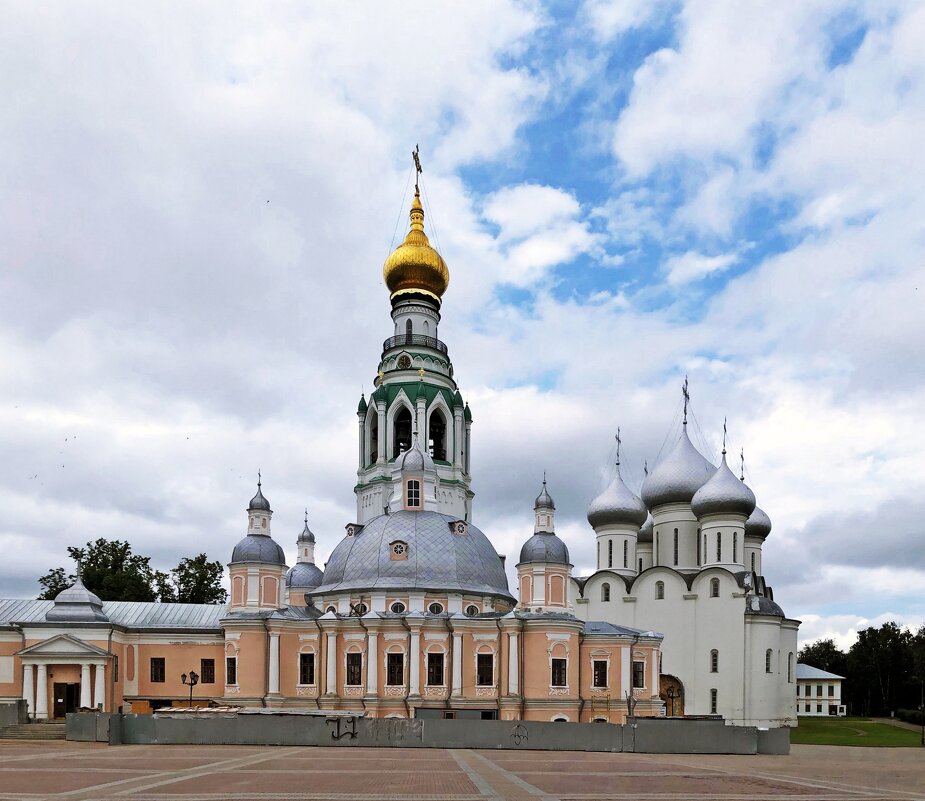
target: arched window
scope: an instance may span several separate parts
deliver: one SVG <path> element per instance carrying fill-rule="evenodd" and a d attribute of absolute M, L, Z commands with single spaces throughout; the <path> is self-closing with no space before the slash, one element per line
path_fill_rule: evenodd
<path fill-rule="evenodd" d="M 367 465 L 372 465 L 378 460 L 378 439 L 379 435 L 378 424 L 378 414 L 371 415 L 369 430 L 369 448 Z"/>
<path fill-rule="evenodd" d="M 611 538 L 608 542 L 608 568 L 612 568 L 613 564 L 613 541 Z"/>
<path fill-rule="evenodd" d="M 423 321 L 423 334 L 425 337 L 429 337 L 429 323 L 427 320 Z"/>
<path fill-rule="evenodd" d="M 753 552 L 751 555 L 751 572 L 756 572 L 756 554 Z"/>
<path fill-rule="evenodd" d="M 737 532 L 733 532 L 733 542 L 732 561 L 733 563 L 737 562 Z"/>
<path fill-rule="evenodd" d="M 655 598 L 661 600 L 659 599 L 664 599 L 664 581 L 657 581 L 655 585 Z"/>
<path fill-rule="evenodd" d="M 710 673 L 718 673 L 718 664 L 719 658 L 717 649 L 712 649 L 710 652 Z"/>
<path fill-rule="evenodd" d="M 394 418 L 393 445 L 393 450 L 392 459 L 396 458 L 404 451 L 408 450 L 411 446 L 412 416 L 410 411 L 407 407 L 403 407 L 398 412 Z"/>
<path fill-rule="evenodd" d="M 643 570 L 643 561 L 641 557 L 638 560 L 638 571 L 640 574 Z"/>
<path fill-rule="evenodd" d="M 609 583 L 603 583 L 601 589 L 601 598 L 602 602 L 608 602 L 611 600 L 611 596 L 610 592 L 611 588 Z"/>
<path fill-rule="evenodd" d="M 408 479 L 406 487 L 406 507 L 410 509 L 417 509 L 421 507 L 421 494 L 420 481 L 417 479 Z"/>
<path fill-rule="evenodd" d="M 600 561 L 600 543 L 598 540 L 597 545 L 597 569 L 600 569 L 601 566 Z"/>
<path fill-rule="evenodd" d="M 659 541 L 660 539 L 658 530 L 655 533 L 654 561 L 654 563 L 656 566 L 660 564 L 659 553 Z"/>
<path fill-rule="evenodd" d="M 703 564 L 706 564 L 708 558 L 707 553 L 708 553 L 707 548 L 707 535 L 703 533 Z"/>
<path fill-rule="evenodd" d="M 788 655 L 788 683 L 793 683 L 794 677 L 794 655 L 792 651 Z"/>
<path fill-rule="evenodd" d="M 447 427 L 445 418 L 441 410 L 436 409 L 431 413 L 428 425 L 429 433 L 429 443 L 430 453 L 433 459 L 443 461 L 447 461 L 446 433 Z"/>
<path fill-rule="evenodd" d="M 624 539 L 623 544 L 623 567 L 626 568 L 628 567 L 628 541 Z"/>
<path fill-rule="evenodd" d="M 714 688 L 710 690 L 710 702 L 711 714 L 717 714 L 718 706 L 718 690 Z"/>
<path fill-rule="evenodd" d="M 717 532 L 716 560 L 718 562 L 722 562 L 722 532 Z"/>
<path fill-rule="evenodd" d="M 444 608 L 442 604 L 438 602 L 432 602 L 428 607 L 428 612 L 431 614 L 438 615 L 444 613 Z"/>
<path fill-rule="evenodd" d="M 675 528 L 673 538 L 673 563 L 676 567 L 679 563 L 679 533 L 677 528 Z"/>
<path fill-rule="evenodd" d="M 403 614 L 406 610 L 405 604 L 399 601 L 393 602 L 390 607 L 390 611 L 395 614 Z"/>
<path fill-rule="evenodd" d="M 710 582 L 710 597 L 714 598 L 718 598 L 720 593 L 720 583 L 718 578 L 713 578 Z"/>
<path fill-rule="evenodd" d="M 769 675 L 772 671 L 772 649 L 767 649 L 765 657 L 765 670 Z"/>
<path fill-rule="evenodd" d="M 700 533 L 698 529 L 696 540 L 697 545 L 696 562 L 698 566 L 701 565 L 702 555 L 701 546 Z"/>
<path fill-rule="evenodd" d="M 411 319 L 406 320 L 406 343 L 411 345 L 413 333 L 413 324 Z"/>

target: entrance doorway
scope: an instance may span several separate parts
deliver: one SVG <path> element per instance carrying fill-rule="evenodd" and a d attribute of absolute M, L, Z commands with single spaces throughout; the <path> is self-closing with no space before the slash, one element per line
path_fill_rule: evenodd
<path fill-rule="evenodd" d="M 54 683 L 53 688 L 54 692 L 53 715 L 54 719 L 63 719 L 68 712 L 76 712 L 78 709 L 80 694 L 80 683 Z"/>

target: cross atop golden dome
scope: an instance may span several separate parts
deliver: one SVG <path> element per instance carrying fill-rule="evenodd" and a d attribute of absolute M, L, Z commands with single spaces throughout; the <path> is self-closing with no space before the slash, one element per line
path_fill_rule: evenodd
<path fill-rule="evenodd" d="M 393 251 L 385 261 L 383 269 L 384 279 L 394 301 L 400 295 L 421 294 L 434 298 L 438 304 L 449 283 L 449 272 L 445 262 L 437 250 L 432 247 L 424 231 L 424 211 L 421 204 L 419 187 L 416 180 L 414 199 L 410 211 L 410 229 L 402 244 Z M 422 172 L 417 150 L 413 154 L 417 173 Z"/>

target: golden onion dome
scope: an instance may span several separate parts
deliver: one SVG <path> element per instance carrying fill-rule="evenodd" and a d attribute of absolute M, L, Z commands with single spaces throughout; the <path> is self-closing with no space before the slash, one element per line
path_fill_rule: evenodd
<path fill-rule="evenodd" d="M 393 251 L 386 260 L 383 268 L 384 278 L 392 299 L 404 294 L 418 293 L 428 295 L 439 301 L 446 290 L 449 282 L 449 272 L 445 262 L 437 250 L 432 247 L 424 231 L 424 213 L 417 190 L 410 211 L 411 228 L 402 244 Z"/>

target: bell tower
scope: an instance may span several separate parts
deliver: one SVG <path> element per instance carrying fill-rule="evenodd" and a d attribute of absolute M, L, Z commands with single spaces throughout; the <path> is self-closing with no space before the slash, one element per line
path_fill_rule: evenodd
<path fill-rule="evenodd" d="M 424 230 L 425 216 L 421 198 L 420 176 L 423 171 L 417 147 L 412 154 L 417 178 L 410 213 L 410 228 L 403 242 L 387 257 L 382 272 L 391 296 L 392 334 L 384 341 L 372 394 L 361 399 L 357 409 L 358 425 L 357 522 L 362 524 L 393 509 L 393 477 L 396 460 L 412 448 L 416 435 L 417 447 L 434 462 L 433 496 L 423 500 L 435 510 L 466 521 L 471 520 L 471 493 L 468 454 L 472 419 L 456 384 L 447 346 L 438 337 L 442 299 L 449 283 L 449 269 L 439 252 L 432 246 Z"/>

